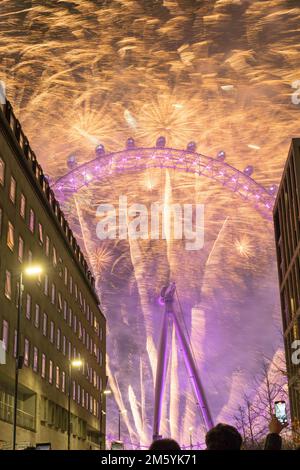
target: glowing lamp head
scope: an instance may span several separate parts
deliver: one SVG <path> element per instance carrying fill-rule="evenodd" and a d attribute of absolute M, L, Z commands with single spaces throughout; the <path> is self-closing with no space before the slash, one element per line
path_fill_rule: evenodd
<path fill-rule="evenodd" d="M 105 154 L 105 148 L 103 144 L 99 144 L 95 149 L 96 156 L 99 157 L 104 156 Z"/>
<path fill-rule="evenodd" d="M 166 144 L 166 138 L 164 136 L 160 136 L 160 138 L 159 136 L 156 142 L 156 147 L 159 148 L 164 148 Z"/>
<path fill-rule="evenodd" d="M 112 393 L 111 390 L 107 390 L 107 389 L 103 391 L 103 394 L 106 395 L 110 395 Z"/>
<path fill-rule="evenodd" d="M 247 176 L 251 176 L 254 170 L 253 166 L 249 165 L 244 169 L 243 173 Z"/>
<path fill-rule="evenodd" d="M 135 142 L 133 138 L 131 137 L 127 139 L 126 144 L 126 148 L 127 150 L 134 149 L 135 147 Z"/>
<path fill-rule="evenodd" d="M 41 265 L 28 265 L 24 270 L 24 274 L 29 277 L 36 276 L 40 275 L 43 271 L 43 269 Z"/>
<path fill-rule="evenodd" d="M 67 159 L 67 165 L 69 169 L 74 169 L 76 167 L 77 163 L 76 156 L 74 155 L 69 155 Z"/>
<path fill-rule="evenodd" d="M 194 153 L 196 150 L 197 146 L 195 142 L 192 141 L 188 143 L 187 146 L 187 151 Z"/>
<path fill-rule="evenodd" d="M 219 151 L 217 155 L 217 159 L 221 161 L 224 161 L 226 157 L 226 155 L 225 151 L 221 150 L 223 151 Z"/>
<path fill-rule="evenodd" d="M 80 359 L 75 359 L 77 360 L 72 360 L 71 362 L 71 366 L 75 368 L 79 368 L 83 365 L 83 361 Z"/>

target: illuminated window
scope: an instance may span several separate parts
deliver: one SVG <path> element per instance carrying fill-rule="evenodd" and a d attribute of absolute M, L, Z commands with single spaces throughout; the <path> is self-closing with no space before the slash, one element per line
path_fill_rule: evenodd
<path fill-rule="evenodd" d="M 64 284 L 67 285 L 68 281 L 68 271 L 66 266 L 64 269 Z"/>
<path fill-rule="evenodd" d="M 55 285 L 56 284 L 52 283 L 51 290 L 51 303 L 54 304 L 55 304 L 55 292 L 56 290 Z"/>
<path fill-rule="evenodd" d="M 64 394 L 65 390 L 66 380 L 66 375 L 64 371 L 62 373 L 62 391 Z"/>
<path fill-rule="evenodd" d="M 71 275 L 70 277 L 69 280 L 70 278 L 69 290 L 72 295 L 73 289 L 73 279 Z"/>
<path fill-rule="evenodd" d="M 49 290 L 49 278 L 47 274 L 45 275 L 44 284 L 44 293 L 47 297 L 48 296 Z"/>
<path fill-rule="evenodd" d="M 69 308 L 69 322 L 68 323 L 71 328 L 72 326 L 72 310 L 73 309 Z"/>
<path fill-rule="evenodd" d="M 11 299 L 11 293 L 12 289 L 11 284 L 11 275 L 10 271 L 6 270 L 5 285 L 5 296 L 9 299 Z"/>
<path fill-rule="evenodd" d="M 21 236 L 19 236 L 18 247 L 18 260 L 21 262 L 23 262 L 24 250 L 24 242 Z"/>
<path fill-rule="evenodd" d="M 46 236 L 46 240 L 45 247 L 46 256 L 49 256 L 50 248 L 50 241 L 48 236 Z"/>
<path fill-rule="evenodd" d="M 62 349 L 63 355 L 66 355 L 66 337 L 64 334 L 63 338 Z"/>
<path fill-rule="evenodd" d="M 55 373 L 56 377 L 55 382 L 56 388 L 58 388 L 59 390 L 60 384 L 60 370 L 58 366 L 56 366 L 56 375 Z"/>
<path fill-rule="evenodd" d="M 14 177 L 12 175 L 11 177 L 10 184 L 9 195 L 10 199 L 13 204 L 15 204 L 16 196 L 16 181 Z"/>
<path fill-rule="evenodd" d="M 56 267 L 57 265 L 57 254 L 56 249 L 53 245 L 53 258 L 52 256 L 53 266 Z"/>
<path fill-rule="evenodd" d="M 40 320 L 40 306 L 37 304 L 36 303 L 35 310 L 35 316 L 34 323 L 36 328 L 39 328 Z"/>
<path fill-rule="evenodd" d="M 53 343 L 54 343 L 54 322 L 52 321 L 50 321 L 50 342 Z"/>
<path fill-rule="evenodd" d="M 24 365 L 27 366 L 29 365 L 29 358 L 30 344 L 28 339 L 26 338 L 25 337 L 24 346 Z"/>
<path fill-rule="evenodd" d="M 81 396 L 81 403 L 82 407 L 85 407 L 85 391 L 82 387 Z"/>
<path fill-rule="evenodd" d="M 64 300 L 64 304 L 63 315 L 65 322 L 67 319 L 67 315 L 68 307 L 67 302 L 68 301 Z"/>
<path fill-rule="evenodd" d="M 53 364 L 52 360 L 49 360 L 49 383 L 52 384 L 53 382 Z"/>
<path fill-rule="evenodd" d="M 80 404 L 81 393 L 81 389 L 80 384 L 77 384 L 77 403 Z"/>
<path fill-rule="evenodd" d="M 28 262 L 29 264 L 32 263 L 33 259 L 33 255 L 31 250 L 29 250 L 28 253 Z"/>
<path fill-rule="evenodd" d="M 33 371 L 36 372 L 38 371 L 38 349 L 39 348 L 35 347 L 33 349 Z"/>
<path fill-rule="evenodd" d="M 60 350 L 61 340 L 61 331 L 58 327 L 57 329 L 56 340 L 56 346 L 58 350 Z"/>
<path fill-rule="evenodd" d="M 46 374 L 46 357 L 44 353 L 42 355 L 42 360 L 41 373 L 41 377 L 44 378 L 45 378 Z"/>
<path fill-rule="evenodd" d="M 25 219 L 26 211 L 26 199 L 24 194 L 22 193 L 21 192 L 20 203 L 20 212 L 19 210 L 20 216 L 24 219 Z"/>
<path fill-rule="evenodd" d="M 70 340 L 68 343 L 68 359 L 71 360 L 71 356 L 72 346 Z"/>
<path fill-rule="evenodd" d="M 34 233 L 35 225 L 35 214 L 33 210 L 34 209 L 30 209 L 29 216 L 29 228 L 32 233 Z"/>
<path fill-rule="evenodd" d="M 58 309 L 61 313 L 62 309 L 62 296 L 60 292 L 58 292 Z"/>
<path fill-rule="evenodd" d="M 41 223 L 38 223 L 38 235 L 40 244 L 43 244 L 43 228 Z"/>
<path fill-rule="evenodd" d="M 72 397 L 75 402 L 76 399 L 76 384 L 74 380 L 72 382 Z"/>
<path fill-rule="evenodd" d="M 82 325 L 80 320 L 78 323 L 78 335 L 79 339 L 82 339 Z"/>
<path fill-rule="evenodd" d="M 0 185 L 4 186 L 5 180 L 5 163 L 1 157 L 0 158 Z"/>
<path fill-rule="evenodd" d="M 47 336 L 47 331 L 48 321 L 48 317 L 46 313 L 43 313 L 43 335 L 46 336 Z"/>
<path fill-rule="evenodd" d="M 7 239 L 7 245 L 13 252 L 14 244 L 14 226 L 10 223 L 12 222 L 8 222 Z"/>
<path fill-rule="evenodd" d="M 9 326 L 7 321 L 5 320 L 3 320 L 2 327 L 2 335 L 3 347 L 6 352 L 8 349 L 8 342 Z"/>
<path fill-rule="evenodd" d="M 77 317 L 78 316 L 74 315 L 73 320 L 73 330 L 76 335 L 77 329 Z"/>
<path fill-rule="evenodd" d="M 31 296 L 32 295 L 28 294 L 26 296 L 26 318 L 29 319 L 31 318 Z"/>

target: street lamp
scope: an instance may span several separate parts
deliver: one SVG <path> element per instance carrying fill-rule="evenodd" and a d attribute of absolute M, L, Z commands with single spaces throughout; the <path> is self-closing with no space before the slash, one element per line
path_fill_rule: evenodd
<path fill-rule="evenodd" d="M 127 412 L 127 410 L 125 409 L 123 410 L 119 410 L 119 416 L 118 431 L 118 440 L 121 441 L 121 416 L 122 414 L 126 414 Z"/>
<path fill-rule="evenodd" d="M 102 435 L 104 438 L 104 451 L 105 449 L 106 436 L 104 432 L 104 437 L 103 434 L 103 430 L 102 432 L 103 426 L 103 416 L 106 414 L 104 410 L 103 409 L 103 396 L 107 396 L 111 394 L 112 393 L 111 390 L 107 389 L 100 391 L 100 401 L 99 405 L 100 419 L 100 450 L 102 446 Z"/>
<path fill-rule="evenodd" d="M 34 264 L 30 264 L 20 271 L 19 276 L 18 299 L 17 319 L 16 340 L 16 351 L 15 374 L 14 404 L 13 421 L 13 450 L 17 449 L 16 448 L 16 442 L 17 420 L 17 409 L 18 393 L 19 371 L 23 365 L 23 357 L 20 353 L 20 328 L 21 324 L 22 304 L 22 298 L 24 286 L 23 283 L 23 275 L 28 277 L 32 277 L 40 274 L 44 271 L 41 265 Z"/>
<path fill-rule="evenodd" d="M 75 359 L 73 360 L 69 360 L 69 364 L 68 385 L 68 424 L 67 428 L 68 432 L 68 440 L 67 449 L 70 450 L 71 446 L 70 446 L 71 426 L 71 390 L 72 372 L 72 368 L 74 368 L 78 369 L 83 365 L 83 361 L 80 359 Z"/>

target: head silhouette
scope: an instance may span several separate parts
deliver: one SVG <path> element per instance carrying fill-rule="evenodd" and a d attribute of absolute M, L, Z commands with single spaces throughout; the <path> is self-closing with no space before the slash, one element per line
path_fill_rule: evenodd
<path fill-rule="evenodd" d="M 240 434 L 235 427 L 225 424 L 220 423 L 206 433 L 206 442 L 207 450 L 240 450 L 242 443 L 242 438 Z"/>

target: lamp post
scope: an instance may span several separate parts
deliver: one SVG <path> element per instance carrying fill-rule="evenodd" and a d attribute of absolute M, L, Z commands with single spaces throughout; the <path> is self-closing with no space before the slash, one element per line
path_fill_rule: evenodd
<path fill-rule="evenodd" d="M 23 357 L 20 353 L 20 330 L 21 326 L 22 304 L 23 288 L 24 290 L 23 281 L 23 273 L 25 276 L 32 277 L 41 274 L 43 270 L 41 265 L 28 265 L 25 269 L 20 271 L 19 277 L 18 300 L 17 318 L 16 341 L 16 350 L 15 373 L 14 396 L 13 423 L 13 450 L 17 449 L 16 448 L 16 443 L 17 421 L 17 408 L 18 396 L 19 374 L 19 370 L 22 369 L 23 363 Z"/>
<path fill-rule="evenodd" d="M 83 365 L 83 361 L 81 359 L 78 359 L 74 360 L 69 360 L 69 364 L 68 385 L 68 424 L 67 428 L 68 434 L 68 438 L 67 449 L 70 450 L 71 448 L 70 442 L 71 432 L 71 392 L 72 372 L 72 368 L 79 368 Z"/>
<path fill-rule="evenodd" d="M 106 389 L 102 391 L 100 391 L 99 410 L 100 416 L 99 414 L 100 420 L 100 451 L 102 447 L 102 437 L 104 437 L 104 451 L 105 449 L 106 435 L 107 434 L 102 432 L 103 426 L 103 415 L 105 415 L 106 414 L 104 410 L 103 409 L 103 398 L 104 394 L 106 396 L 111 394 L 111 390 Z"/>
<path fill-rule="evenodd" d="M 126 414 L 127 412 L 127 410 L 123 409 L 125 410 L 119 410 L 119 415 L 118 430 L 118 440 L 121 441 L 121 416 L 122 414 Z"/>

